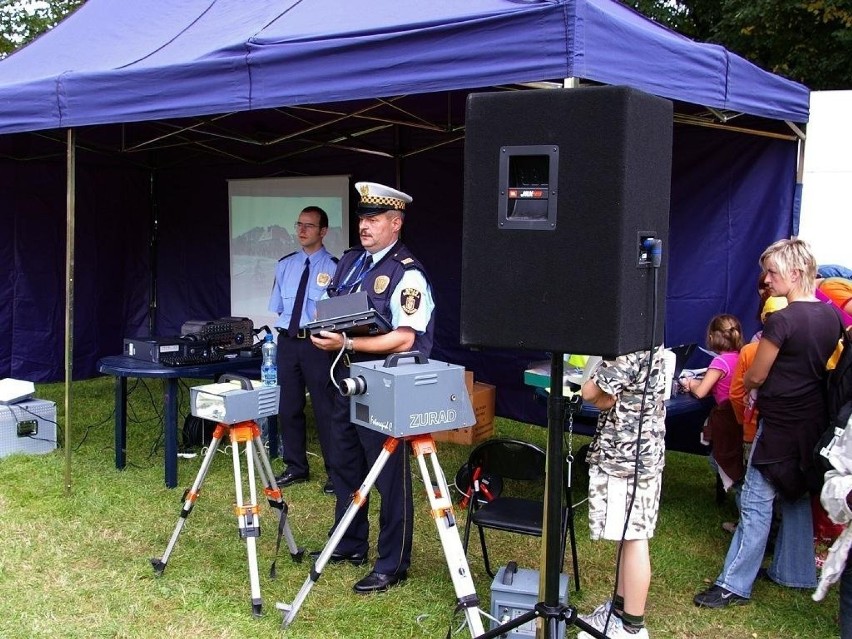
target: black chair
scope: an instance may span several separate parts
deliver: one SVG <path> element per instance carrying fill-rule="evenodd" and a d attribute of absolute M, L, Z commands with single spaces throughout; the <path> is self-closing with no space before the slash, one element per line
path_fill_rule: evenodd
<path fill-rule="evenodd" d="M 546 454 L 541 448 L 526 442 L 508 439 L 492 439 L 478 445 L 470 454 L 467 464 L 467 471 L 473 479 L 471 491 L 467 500 L 468 513 L 464 536 L 464 549 L 467 554 L 471 524 L 477 526 L 486 571 L 493 578 L 495 574 L 491 567 L 485 539 L 484 529 L 488 529 L 542 537 L 546 464 Z M 570 538 L 575 585 L 576 589 L 580 589 L 579 570 L 575 539 L 573 509 L 567 474 L 563 472 L 563 501 L 561 517 L 560 572 L 564 563 L 566 538 L 570 533 Z"/>

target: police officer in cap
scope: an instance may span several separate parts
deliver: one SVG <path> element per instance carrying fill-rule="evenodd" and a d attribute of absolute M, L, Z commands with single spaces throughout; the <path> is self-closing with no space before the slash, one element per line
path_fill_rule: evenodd
<path fill-rule="evenodd" d="M 359 182 L 355 186 L 360 196 L 358 208 L 360 246 L 348 249 L 341 258 L 327 292 L 329 296 L 344 295 L 357 291 L 366 291 L 376 310 L 388 320 L 394 330 L 382 335 L 348 337 L 341 333 L 323 331 L 311 338 L 318 348 L 333 353 L 346 350 L 348 362 L 335 368 L 335 379 L 349 376 L 349 362 L 382 359 L 386 354 L 415 350 L 429 357 L 434 335 L 434 305 L 430 285 L 423 266 L 399 239 L 406 207 L 413 200 L 406 193 L 375 183 Z M 375 484 L 381 497 L 380 524 L 376 559 L 372 571 L 354 585 L 355 592 L 363 594 L 383 591 L 406 579 L 411 556 L 413 511 L 410 463 L 407 446 L 398 446 L 385 465 Z M 350 399 L 334 391 L 332 452 L 330 469 L 336 495 L 335 524 L 340 521 L 356 491 L 381 452 L 387 435 L 349 422 Z M 369 545 L 368 507 L 359 509 L 331 558 L 332 562 L 349 562 L 356 565 L 366 564 Z"/>

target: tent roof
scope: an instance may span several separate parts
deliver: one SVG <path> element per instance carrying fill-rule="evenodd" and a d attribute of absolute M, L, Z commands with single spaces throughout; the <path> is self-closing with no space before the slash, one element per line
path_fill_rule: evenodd
<path fill-rule="evenodd" d="M 667 98 L 721 110 L 802 123 L 808 121 L 808 88 L 764 71 L 717 45 L 696 43 L 645 18 L 614 0 L 350 0 L 346 4 L 335 0 L 149 0 L 145 2 L 89 0 L 56 27 L 0 63 L 0 133 L 154 120 L 490 86 L 576 77 L 602 83 L 627 85 Z"/>

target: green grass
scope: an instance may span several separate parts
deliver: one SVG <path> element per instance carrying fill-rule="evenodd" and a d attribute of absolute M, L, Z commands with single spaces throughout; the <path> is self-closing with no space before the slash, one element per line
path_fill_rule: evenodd
<path fill-rule="evenodd" d="M 192 485 L 202 458 L 179 460 L 179 489 L 163 487 L 161 389 L 156 382 L 135 385 L 129 401 L 128 468 L 116 471 L 113 456 L 113 380 L 101 378 L 72 384 L 72 481 L 69 495 L 64 488 L 65 457 L 61 449 L 46 455 L 12 455 L 0 460 L 0 589 L 4 612 L 0 617 L 0 638 L 60 637 L 64 638 L 275 637 L 283 635 L 276 601 L 292 601 L 307 577 L 310 563 L 293 564 L 285 552 L 278 559 L 278 579 L 268 577 L 275 541 L 272 511 L 263 504 L 258 554 L 265 614 L 257 619 L 251 616 L 246 547 L 239 539 L 232 504 L 235 490 L 230 455 L 218 454 L 163 575 L 155 577 L 148 558 L 162 556 L 179 516 L 183 489 Z M 691 597 L 719 572 L 730 538 L 719 525 L 734 516 L 732 503 L 717 507 L 714 500 L 714 477 L 703 457 L 668 452 L 659 527 L 651 546 L 653 575 L 646 619 L 653 638 L 701 639 L 798 637 L 819 639 L 838 636 L 836 590 L 818 605 L 809 594 L 759 581 L 751 605 L 720 611 L 695 609 Z M 455 595 L 415 464 L 415 541 L 409 581 L 383 595 L 355 596 L 350 587 L 368 568 L 328 565 L 285 634 L 289 637 L 442 637 L 463 618 L 453 615 Z M 332 524 L 332 498 L 321 493 L 324 475 L 320 458 L 311 456 L 312 481 L 284 491 L 297 544 L 308 549 L 320 549 Z M 570 591 L 571 603 L 585 613 L 610 595 L 614 570 L 614 546 L 588 540 L 585 504 L 578 506 L 576 517 L 582 592 Z M 521 567 L 537 568 L 540 560 L 540 539 L 489 534 L 494 565 L 516 560 Z M 496 433 L 545 445 L 545 429 L 498 418 Z M 475 539 L 468 557 L 483 608 L 489 610 L 490 584 Z M 441 443 L 438 456 L 450 482 L 470 448 Z M 38 385 L 37 397 L 55 400 L 64 426 L 63 384 Z M 574 502 L 584 498 L 586 485 L 579 466 L 575 467 Z M 371 512 L 373 542 L 377 525 L 374 496 Z M 574 450 L 589 440 L 575 436 Z M 272 460 L 275 471 L 280 472 L 280 460 Z M 462 531 L 465 514 L 458 513 Z"/>

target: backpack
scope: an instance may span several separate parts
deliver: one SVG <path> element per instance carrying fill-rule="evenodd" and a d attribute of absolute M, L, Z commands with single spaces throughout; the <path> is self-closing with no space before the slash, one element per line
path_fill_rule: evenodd
<path fill-rule="evenodd" d="M 815 447 L 814 454 L 815 465 L 822 475 L 832 468 L 827 455 L 845 428 L 852 412 L 852 339 L 848 330 L 844 330 L 838 346 L 841 351 L 833 369 L 828 372 L 826 388 L 826 403 L 828 418 L 828 422 Z"/>

